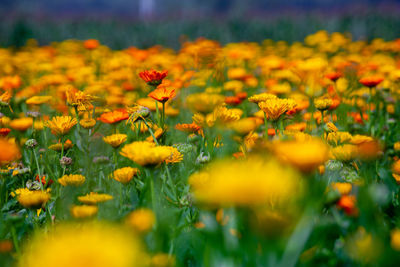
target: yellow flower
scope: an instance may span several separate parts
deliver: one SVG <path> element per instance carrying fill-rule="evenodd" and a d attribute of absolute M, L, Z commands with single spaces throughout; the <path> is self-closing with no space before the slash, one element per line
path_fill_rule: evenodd
<path fill-rule="evenodd" d="M 1 150 L 0 157 L 0 165 L 4 165 L 16 160 L 20 158 L 21 154 L 19 149 L 16 143 L 4 138 L 0 138 L 0 152 Z"/>
<path fill-rule="evenodd" d="M 153 143 L 144 141 L 137 141 L 130 144 L 124 146 L 121 150 L 120 154 L 123 156 L 128 158 L 138 164 L 142 166 L 151 165 L 156 165 L 166 160 L 171 154 L 171 149 L 167 146 L 157 146 Z"/>
<path fill-rule="evenodd" d="M 319 110 L 322 111 L 329 109 L 333 104 L 333 100 L 329 98 L 317 98 L 319 99 L 315 99 L 314 102 L 315 107 Z"/>
<path fill-rule="evenodd" d="M 255 118 L 247 117 L 249 118 L 244 118 L 233 122 L 229 124 L 229 127 L 237 133 L 241 135 L 246 135 L 255 130 L 256 130 L 260 123 L 262 124 L 262 120 Z"/>
<path fill-rule="evenodd" d="M 73 267 L 87 267 L 91 266 L 102 267 L 118 267 L 147 266 L 149 260 L 138 238 L 134 235 L 127 233 L 126 229 L 114 225 L 95 223 L 65 224 L 57 225 L 46 233 L 41 231 L 37 232 L 32 239 L 30 239 L 21 256 L 18 263 L 18 267 Z"/>
<path fill-rule="evenodd" d="M 274 121 L 278 120 L 282 114 L 292 109 L 296 106 L 296 102 L 294 100 L 290 99 L 281 99 L 277 98 L 275 99 L 271 99 L 266 101 L 260 102 L 258 104 L 260 108 L 265 114 L 267 118 L 268 119 Z"/>
<path fill-rule="evenodd" d="M 196 93 L 197 94 L 193 94 L 189 95 L 186 99 L 186 102 L 188 106 L 192 111 L 196 112 L 207 113 L 213 111 L 215 107 L 219 106 L 220 105 L 224 102 L 224 96 L 218 94 Z"/>
<path fill-rule="evenodd" d="M 103 138 L 104 142 L 105 142 L 110 145 L 114 148 L 117 148 L 123 143 L 127 140 L 127 135 L 125 134 L 114 134 Z"/>
<path fill-rule="evenodd" d="M 359 145 L 363 143 L 373 142 L 374 140 L 375 139 L 369 136 L 361 135 L 356 135 L 351 138 L 351 143 L 355 145 Z"/>
<path fill-rule="evenodd" d="M 175 257 L 172 255 L 171 255 L 164 253 L 158 253 L 151 258 L 151 267 L 172 267 L 176 265 Z"/>
<path fill-rule="evenodd" d="M 342 195 L 347 195 L 351 192 L 352 188 L 352 183 L 342 182 L 331 183 L 331 187 L 336 190 Z"/>
<path fill-rule="evenodd" d="M 55 151 L 59 151 L 58 152 L 62 150 L 62 145 L 61 143 L 57 143 L 57 144 L 50 145 L 48 148 Z M 73 147 L 72 141 L 68 140 L 64 142 L 64 151 L 65 151 Z"/>
<path fill-rule="evenodd" d="M 91 118 L 84 118 L 79 121 L 79 123 L 82 127 L 86 129 L 90 129 L 94 127 L 96 124 L 96 120 Z"/>
<path fill-rule="evenodd" d="M 113 197 L 112 196 L 107 194 L 103 194 L 92 192 L 89 193 L 84 196 L 82 196 L 78 197 L 78 200 L 83 203 L 86 204 L 93 205 L 102 202 L 108 201 L 113 199 Z"/>
<path fill-rule="evenodd" d="M 183 155 L 179 152 L 177 148 L 173 147 L 169 147 L 170 151 L 170 156 L 166 158 L 165 162 L 168 163 L 178 163 L 182 161 L 183 159 Z"/>
<path fill-rule="evenodd" d="M 331 153 L 334 159 L 342 161 L 349 161 L 354 159 L 357 155 L 357 146 L 350 144 L 343 144 L 345 145 L 338 146 L 332 149 L 331 148 Z"/>
<path fill-rule="evenodd" d="M 82 91 L 77 90 L 77 89 L 72 88 L 68 90 L 67 89 L 66 95 L 68 104 L 72 106 L 77 108 L 78 111 L 85 111 L 90 110 L 94 107 L 93 106 L 90 102 L 96 98 Z"/>
<path fill-rule="evenodd" d="M 91 217 L 97 214 L 98 210 L 98 208 L 97 206 L 89 205 L 76 205 L 72 206 L 70 211 L 72 216 L 75 218 L 84 218 Z"/>
<path fill-rule="evenodd" d="M 227 160 L 213 164 L 205 171 L 193 174 L 189 179 L 189 183 L 196 199 L 199 203 L 224 206 L 240 206 L 269 205 L 273 206 L 286 203 L 299 195 L 302 190 L 300 175 L 292 169 L 283 166 L 274 160 L 255 157 L 241 161 L 233 160 Z"/>
<path fill-rule="evenodd" d="M 142 208 L 136 210 L 127 215 L 126 221 L 127 225 L 131 227 L 136 231 L 140 232 L 141 233 L 146 233 L 150 231 L 155 223 L 155 215 L 152 210 L 144 208 Z"/>
<path fill-rule="evenodd" d="M 128 167 L 124 167 L 116 170 L 113 172 L 113 176 L 111 177 L 117 181 L 123 183 L 121 184 L 126 184 L 130 182 L 132 179 L 139 171 L 137 168 Z"/>
<path fill-rule="evenodd" d="M 12 128 L 19 131 L 25 131 L 30 128 L 33 124 L 33 119 L 29 117 L 22 117 L 24 118 L 20 118 L 12 120 L 9 124 L 11 128 Z"/>
<path fill-rule="evenodd" d="M 342 132 L 336 131 L 338 132 L 332 132 L 328 133 L 326 140 L 331 144 L 336 145 L 350 142 L 352 139 L 352 137 L 350 133 L 346 132 Z"/>
<path fill-rule="evenodd" d="M 212 117 L 213 115 L 213 120 L 219 123 L 223 124 L 233 122 L 239 120 L 241 115 L 241 110 L 233 109 L 229 109 L 224 106 L 218 106 L 214 111 Z"/>
<path fill-rule="evenodd" d="M 391 246 L 394 250 L 399 251 L 400 251 L 400 229 L 393 229 L 391 232 Z"/>
<path fill-rule="evenodd" d="M 47 192 L 39 190 L 35 191 L 26 190 L 22 190 L 17 193 L 17 199 L 20 204 L 26 208 L 38 209 L 42 207 L 50 198 L 50 194 Z"/>
<path fill-rule="evenodd" d="M 58 181 L 61 185 L 66 186 L 78 186 L 82 185 L 85 181 L 85 177 L 82 175 L 77 174 L 75 175 L 71 174 L 69 175 L 65 175 L 58 179 Z"/>
<path fill-rule="evenodd" d="M 55 135 L 59 135 L 62 136 L 68 133 L 71 129 L 71 128 L 77 124 L 77 120 L 76 119 L 69 116 L 55 116 L 57 117 L 53 117 L 51 121 L 46 122 L 46 127 L 50 128 L 52 133 Z"/>
<path fill-rule="evenodd" d="M 304 172 L 310 172 L 315 170 L 322 164 L 326 162 L 329 158 L 329 147 L 325 143 L 315 137 L 310 139 L 301 141 L 280 141 L 273 144 L 273 150 L 279 159 L 292 165 L 300 170 Z"/>
<path fill-rule="evenodd" d="M 400 151 L 400 142 L 396 142 L 394 145 L 394 150 L 396 151 Z"/>
<path fill-rule="evenodd" d="M 40 105 L 49 102 L 52 98 L 52 96 L 34 96 L 26 100 L 26 104 L 31 105 Z"/>
<path fill-rule="evenodd" d="M 326 122 L 326 125 L 330 132 L 337 132 L 338 130 L 338 129 L 332 122 L 328 122 L 327 124 Z"/>
<path fill-rule="evenodd" d="M 363 263 L 371 263 L 378 258 L 381 250 L 381 245 L 379 241 L 373 236 L 369 233 L 365 231 L 364 227 L 359 227 L 359 229 L 346 240 L 345 247 L 346 251 L 351 258 L 355 260 L 359 261 Z"/>
<path fill-rule="evenodd" d="M 10 91 L 8 90 L 6 91 L 2 94 L 0 96 L 0 106 L 8 106 L 10 101 L 12 97 L 12 95 Z"/>
<path fill-rule="evenodd" d="M 266 93 L 262 93 L 260 94 L 254 95 L 248 98 L 249 101 L 255 103 L 264 102 L 273 99 L 277 99 L 277 96 L 272 94 Z"/>

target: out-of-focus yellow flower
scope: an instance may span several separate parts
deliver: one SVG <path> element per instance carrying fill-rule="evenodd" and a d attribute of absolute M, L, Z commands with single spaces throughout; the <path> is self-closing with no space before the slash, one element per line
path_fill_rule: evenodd
<path fill-rule="evenodd" d="M 57 143 L 57 144 L 50 145 L 48 148 L 55 151 L 59 151 L 58 152 L 62 150 L 62 145 L 61 143 Z M 70 140 L 66 140 L 64 143 L 64 151 L 69 149 L 73 147 L 73 145 L 71 141 Z"/>
<path fill-rule="evenodd" d="M 121 150 L 120 154 L 123 156 L 128 158 L 138 164 L 142 166 L 152 165 L 156 165 L 160 163 L 165 161 L 170 155 L 171 157 L 171 152 L 170 147 L 166 146 L 157 146 L 153 143 L 144 141 L 137 141 L 130 144 L 124 146 Z"/>
<path fill-rule="evenodd" d="M 266 93 L 262 93 L 260 94 L 254 95 L 248 98 L 249 101 L 255 103 L 264 102 L 272 99 L 276 99 L 277 97 L 277 96 L 272 94 Z"/>
<path fill-rule="evenodd" d="M 52 118 L 52 120 L 46 122 L 45 126 L 51 129 L 51 131 L 54 135 L 61 136 L 66 135 L 71 129 L 71 128 L 77 124 L 77 120 L 76 119 L 71 117 L 72 116 L 56 116 Z"/>
<path fill-rule="evenodd" d="M 97 214 L 98 210 L 98 207 L 93 205 L 75 205 L 70 208 L 71 215 L 75 218 L 85 218 L 92 217 Z"/>
<path fill-rule="evenodd" d="M 9 124 L 10 127 L 16 130 L 21 131 L 25 131 L 30 128 L 33 124 L 33 119 L 30 117 L 22 117 L 24 118 L 13 119 Z"/>
<path fill-rule="evenodd" d="M 350 194 L 350 193 L 352 189 L 352 185 L 351 183 L 343 182 L 335 182 L 337 183 L 332 183 L 331 186 L 334 190 L 336 190 L 342 195 L 346 195 Z"/>
<path fill-rule="evenodd" d="M 40 105 L 46 103 L 48 103 L 52 98 L 52 96 L 34 96 L 26 100 L 26 104 L 31 105 Z"/>
<path fill-rule="evenodd" d="M 0 152 L 1 150 L 0 157 L 0 165 L 2 165 L 10 163 L 20 158 L 21 156 L 20 151 L 16 143 L 4 138 L 0 138 Z"/>
<path fill-rule="evenodd" d="M 65 175 L 58 179 L 58 182 L 63 186 L 78 186 L 82 185 L 85 181 L 85 177 L 83 175 L 75 174 L 71 174 L 69 175 Z"/>
<path fill-rule="evenodd" d="M 399 141 L 395 143 L 394 146 L 394 150 L 396 151 L 400 151 L 400 142 Z"/>
<path fill-rule="evenodd" d="M 189 179 L 189 183 L 197 201 L 201 203 L 213 205 L 228 206 L 278 205 L 290 201 L 302 192 L 301 178 L 298 173 L 289 168 L 285 168 L 277 162 L 271 159 L 268 160 L 256 157 L 257 158 L 249 158 L 243 161 L 231 160 L 227 160 L 213 164 L 205 171 L 193 174 Z"/>
<path fill-rule="evenodd" d="M 304 172 L 310 172 L 315 170 L 322 164 L 326 162 L 329 158 L 329 147 L 323 142 L 319 139 L 315 138 L 312 138 L 307 140 L 301 141 L 280 141 L 273 144 L 273 151 L 279 159 L 285 162 L 290 164 L 295 167 Z"/>
<path fill-rule="evenodd" d="M 70 106 L 76 107 L 78 111 L 85 111 L 93 109 L 93 105 L 91 103 L 95 98 L 95 97 L 82 91 L 78 90 L 74 88 L 71 88 L 66 92 L 67 102 Z"/>
<path fill-rule="evenodd" d="M 112 178 L 119 182 L 123 183 L 121 184 L 126 184 L 130 182 L 132 179 L 139 171 L 137 168 L 128 167 L 124 167 L 118 169 L 113 172 Z"/>
<path fill-rule="evenodd" d="M 364 263 L 372 263 L 378 258 L 381 251 L 381 243 L 363 228 L 361 226 L 356 232 L 347 239 L 345 246 L 346 251 L 351 258 L 357 261 Z"/>
<path fill-rule="evenodd" d="M 278 120 L 282 114 L 292 109 L 296 106 L 296 102 L 294 100 L 290 99 L 281 99 L 277 98 L 275 99 L 271 99 L 266 101 L 260 102 L 258 104 L 260 108 L 265 114 L 267 118 L 268 119 L 274 121 Z"/>
<path fill-rule="evenodd" d="M 243 86 L 243 82 L 236 80 L 232 80 L 234 81 L 229 81 L 224 83 L 224 90 L 227 91 L 232 91 L 236 93 L 237 93 L 243 90 L 244 84 Z"/>
<path fill-rule="evenodd" d="M 193 94 L 189 95 L 186 99 L 186 102 L 188 106 L 191 110 L 195 112 L 208 113 L 214 110 L 214 108 L 220 105 L 224 102 L 224 96 L 218 94 L 196 93 L 197 94 Z"/>
<path fill-rule="evenodd" d="M 7 91 L 0 95 L 0 106 L 8 106 L 10 101 L 12 97 L 12 96 L 11 92 L 7 90 Z"/>
<path fill-rule="evenodd" d="M 333 100 L 330 98 L 318 98 L 314 100 L 314 104 L 315 106 L 318 110 L 323 111 L 329 109 L 333 104 Z"/>
<path fill-rule="evenodd" d="M 112 134 L 114 135 L 107 136 L 103 138 L 104 142 L 105 142 L 110 145 L 114 148 L 117 148 L 123 143 L 127 140 L 127 135 L 125 134 Z"/>
<path fill-rule="evenodd" d="M 344 144 L 331 149 L 331 153 L 334 159 L 342 161 L 349 161 L 354 159 L 357 155 L 357 146 L 350 144 Z"/>
<path fill-rule="evenodd" d="M 155 215 L 152 210 L 144 208 L 142 208 L 134 211 L 129 214 L 126 218 L 126 223 L 136 231 L 140 232 L 141 233 L 146 233 L 148 232 L 152 229 L 154 225 L 156 220 Z"/>
<path fill-rule="evenodd" d="M 396 229 L 398 228 L 391 230 L 391 246 L 394 250 L 399 251 L 400 251 L 400 229 Z"/>
<path fill-rule="evenodd" d="M 233 122 L 229 124 L 229 127 L 232 129 L 237 133 L 241 135 L 246 135 L 255 130 L 259 125 L 263 123 L 261 119 L 249 117 L 248 118 L 244 118 Z"/>
<path fill-rule="evenodd" d="M 39 190 L 35 191 L 25 190 L 21 190 L 17 195 L 17 199 L 20 204 L 26 208 L 37 209 L 41 208 L 45 203 L 49 201 L 51 195 L 47 192 Z"/>
<path fill-rule="evenodd" d="M 219 106 L 212 112 L 213 120 L 217 122 L 218 123 L 224 124 L 236 121 L 240 119 L 241 114 L 236 111 L 238 110 L 233 109 L 229 109 L 224 106 Z"/>
<path fill-rule="evenodd" d="M 148 266 L 149 259 L 144 250 L 138 238 L 131 234 L 127 234 L 126 229 L 111 225 L 96 223 L 87 223 L 85 224 L 69 224 L 59 225 L 45 233 L 41 231 L 37 233 L 28 243 L 18 263 L 19 267 L 25 266 L 36 267 L 51 267 L 55 266 L 60 267 L 86 267 L 90 266 L 103 267 L 117 267 Z M 37 257 L 42 255 L 45 250 L 46 256 Z"/>
<path fill-rule="evenodd" d="M 113 197 L 111 195 L 98 193 L 92 192 L 89 193 L 84 196 L 79 196 L 78 199 L 81 202 L 85 204 L 92 205 L 102 202 L 108 201 L 113 199 Z"/>
<path fill-rule="evenodd" d="M 352 139 L 352 137 L 350 133 L 346 132 L 342 132 L 336 131 L 338 132 L 332 132 L 328 133 L 326 140 L 331 144 L 335 145 L 347 143 L 351 141 Z"/>
<path fill-rule="evenodd" d="M 174 256 L 164 253 L 158 253 L 151 258 L 151 262 L 150 266 L 153 267 L 171 267 L 175 266 L 176 261 Z"/>

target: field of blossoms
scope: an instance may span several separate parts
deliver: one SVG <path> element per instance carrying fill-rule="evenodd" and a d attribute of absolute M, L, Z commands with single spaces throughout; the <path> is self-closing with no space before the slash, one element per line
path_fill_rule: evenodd
<path fill-rule="evenodd" d="M 400 126 L 398 121 L 400 114 L 400 40 L 353 41 L 350 35 L 320 31 L 295 44 L 266 40 L 261 43 L 230 43 L 226 45 L 207 39 L 184 42 L 178 51 L 157 45 L 147 49 L 130 48 L 123 50 L 113 50 L 93 39 L 82 41 L 70 40 L 39 47 L 33 39 L 22 48 L 0 48 L 0 266 L 37 267 L 226 266 L 395 266 L 400 259 Z"/>

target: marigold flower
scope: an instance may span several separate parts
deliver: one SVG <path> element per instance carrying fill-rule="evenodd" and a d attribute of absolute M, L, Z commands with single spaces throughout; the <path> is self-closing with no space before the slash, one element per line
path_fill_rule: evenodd
<path fill-rule="evenodd" d="M 170 151 L 170 156 L 166 158 L 165 162 L 168 164 L 169 163 L 178 163 L 182 161 L 183 160 L 183 156 L 182 154 L 177 148 L 173 147 L 169 147 Z"/>
<path fill-rule="evenodd" d="M 332 149 L 331 148 L 331 153 L 334 159 L 336 159 L 342 161 L 349 161 L 354 159 L 357 155 L 357 146 L 350 144 L 343 144 L 345 145 L 338 146 Z"/>
<path fill-rule="evenodd" d="M 252 158 L 244 160 L 227 160 L 212 164 L 207 170 L 196 173 L 189 177 L 189 183 L 197 201 L 206 204 L 222 206 L 244 206 L 267 205 L 275 206 L 279 205 L 283 205 L 301 195 L 302 189 L 300 176 L 296 172 L 289 168 L 284 167 L 272 159 Z"/>
<path fill-rule="evenodd" d="M 330 72 L 326 74 L 325 73 L 325 77 L 330 80 L 334 82 L 336 81 L 343 76 L 343 74 L 339 72 Z"/>
<path fill-rule="evenodd" d="M 4 165 L 16 160 L 20 158 L 21 156 L 20 151 L 16 143 L 11 141 L 3 138 L 0 138 L 0 152 L 1 150 L 0 157 L 0 165 Z"/>
<path fill-rule="evenodd" d="M 94 39 L 87 39 L 89 40 L 85 40 L 83 44 L 86 49 L 91 50 L 96 49 L 100 44 L 100 42 L 98 40 Z"/>
<path fill-rule="evenodd" d="M 79 121 L 79 124 L 85 129 L 89 129 L 93 128 L 96 124 L 96 120 L 91 118 L 84 118 Z"/>
<path fill-rule="evenodd" d="M 207 113 L 213 111 L 217 106 L 221 105 L 224 101 L 224 96 L 217 94 L 197 93 L 189 95 L 186 99 L 186 102 L 188 106 L 191 110 L 196 112 Z"/>
<path fill-rule="evenodd" d="M 372 75 L 374 76 L 369 76 L 361 78 L 359 81 L 362 84 L 367 87 L 374 87 L 381 83 L 384 79 L 382 76 L 376 75 Z"/>
<path fill-rule="evenodd" d="M 15 130 L 21 131 L 25 131 L 31 127 L 32 127 L 33 123 L 33 119 L 29 117 L 22 117 L 24 118 L 13 119 L 9 124 L 9 126 Z"/>
<path fill-rule="evenodd" d="M 396 229 L 398 228 L 392 230 L 390 235 L 391 237 L 391 246 L 394 250 L 399 251 L 400 251 L 400 229 Z"/>
<path fill-rule="evenodd" d="M 260 94 L 254 95 L 248 98 L 249 101 L 258 104 L 260 102 L 264 102 L 272 99 L 276 99 L 277 97 L 277 96 L 272 94 L 266 93 L 262 93 Z"/>
<path fill-rule="evenodd" d="M 159 87 L 156 89 L 147 95 L 148 96 L 162 103 L 164 103 L 169 100 L 175 97 L 176 95 L 175 89 L 164 87 Z"/>
<path fill-rule="evenodd" d="M 163 79 L 167 76 L 168 72 L 167 70 L 161 71 L 161 72 L 154 70 L 146 70 L 139 73 L 140 78 L 146 82 L 148 84 L 152 86 L 156 86 L 160 85 Z"/>
<path fill-rule="evenodd" d="M 196 133 L 200 131 L 201 130 L 201 126 L 198 125 L 194 122 L 190 123 L 192 124 L 177 124 L 175 125 L 175 129 L 189 133 Z"/>
<path fill-rule="evenodd" d="M 78 186 L 82 185 L 85 181 L 85 177 L 83 175 L 75 174 L 71 174 L 69 175 L 65 175 L 58 179 L 58 181 L 61 185 L 66 186 Z"/>
<path fill-rule="evenodd" d="M 117 181 L 123 183 L 121 184 L 126 184 L 130 182 L 135 175 L 139 172 L 139 169 L 130 167 L 123 167 L 125 168 L 120 168 L 114 171 L 112 177 L 114 179 Z"/>
<path fill-rule="evenodd" d="M 336 182 L 331 184 L 332 189 L 336 190 L 342 195 L 346 195 L 350 194 L 350 193 L 352 189 L 352 185 L 351 183 L 343 182 Z"/>
<path fill-rule="evenodd" d="M 295 101 L 291 99 L 283 99 L 277 98 L 275 99 L 271 99 L 266 101 L 260 102 L 258 104 L 261 110 L 265 113 L 266 117 L 270 120 L 275 121 L 279 119 L 281 115 L 295 107 L 296 105 Z"/>
<path fill-rule="evenodd" d="M 52 96 L 34 96 L 26 100 L 26 104 L 31 105 L 40 105 L 49 102 L 52 98 Z"/>
<path fill-rule="evenodd" d="M 93 205 L 73 205 L 70 210 L 71 214 L 74 218 L 79 218 L 79 219 L 83 218 L 92 217 L 97 214 L 98 210 L 98 207 Z"/>
<path fill-rule="evenodd" d="M 322 111 L 329 109 L 333 104 L 333 100 L 329 98 L 317 98 L 319 99 L 315 99 L 314 102 L 315 107 L 319 110 Z"/>
<path fill-rule="evenodd" d="M 63 136 L 67 134 L 68 134 L 72 127 L 76 125 L 77 124 L 77 120 L 76 119 L 71 117 L 72 116 L 56 116 L 51 119 L 53 120 L 47 121 L 45 122 L 45 126 L 51 129 L 52 134 L 59 136 Z"/>
<path fill-rule="evenodd" d="M 349 215 L 356 215 L 358 214 L 358 210 L 356 206 L 356 202 L 357 200 L 355 196 L 353 195 L 342 195 L 338 202 L 337 201 L 337 206 L 341 208 Z"/>
<path fill-rule="evenodd" d="M 262 124 L 263 123 L 260 119 L 252 117 L 248 117 L 230 123 L 229 126 L 229 127 L 237 133 L 243 136 L 248 134 L 251 132 L 256 130 L 258 126 Z"/>
<path fill-rule="evenodd" d="M 60 152 L 62 149 L 62 145 L 61 143 L 57 143 L 57 144 L 50 145 L 48 148 L 55 151 Z M 66 140 L 64 143 L 64 151 L 65 151 L 73 147 L 73 145 L 71 141 L 72 140 Z"/>
<path fill-rule="evenodd" d="M 81 202 L 85 204 L 92 205 L 94 205 L 98 203 L 108 201 L 113 199 L 113 197 L 111 195 L 98 193 L 92 192 L 89 193 L 84 196 L 79 196 L 78 199 Z"/>
<path fill-rule="evenodd" d="M 276 142 L 273 146 L 273 150 L 277 157 L 284 162 L 288 163 L 297 168 L 303 172 L 311 172 L 315 170 L 322 164 L 326 162 L 329 158 L 329 147 L 325 143 L 320 140 L 316 138 L 311 139 L 302 141 L 284 141 Z"/>
<path fill-rule="evenodd" d="M 152 210 L 144 208 L 142 208 L 134 211 L 127 215 L 127 216 L 125 220 L 126 224 L 134 229 L 140 233 L 146 233 L 150 231 L 153 227 L 155 223 L 156 217 L 155 219 L 155 215 Z"/>
<path fill-rule="evenodd" d="M 132 234 L 127 234 L 127 229 L 109 224 L 93 223 L 85 223 L 73 224 L 59 224 L 55 227 L 37 232 L 30 240 L 19 260 L 18 267 L 50 267 L 54 266 L 61 267 L 87 267 L 91 266 L 102 267 L 127 267 L 136 266 L 141 267 L 148 266 L 149 259 L 138 237 Z M 37 257 L 44 251 L 49 254 L 44 257 Z"/>
<path fill-rule="evenodd" d="M 0 106 L 8 106 L 10 101 L 12 97 L 12 96 L 11 92 L 7 90 L 7 91 L 4 92 L 4 93 L 0 95 Z"/>
<path fill-rule="evenodd" d="M 104 113 L 100 116 L 99 120 L 103 122 L 103 123 L 112 124 L 117 123 L 123 120 L 125 120 L 129 118 L 129 113 L 124 109 L 118 109 L 113 111 Z"/>
<path fill-rule="evenodd" d="M 41 208 L 44 204 L 48 202 L 50 198 L 50 194 L 47 192 L 39 190 L 36 191 L 24 190 L 17 194 L 17 199 L 20 204 L 26 208 L 37 209 Z"/>
<path fill-rule="evenodd" d="M 93 104 L 92 106 L 91 101 L 95 99 L 95 97 L 91 95 L 79 90 L 74 88 L 70 88 L 66 93 L 67 101 L 70 106 L 76 107 L 78 111 L 85 111 L 93 109 Z"/>
<path fill-rule="evenodd" d="M 142 166 L 152 165 L 156 165 L 160 163 L 165 161 L 167 158 L 171 156 L 171 152 L 170 147 L 166 146 L 157 146 L 153 143 L 145 141 L 137 141 L 130 144 L 124 146 L 121 150 L 120 154 L 123 156 L 128 158 L 138 164 Z"/>
<path fill-rule="evenodd" d="M 127 135 L 125 134 L 112 134 L 114 135 L 107 136 L 103 138 L 103 141 L 110 145 L 114 148 L 117 148 L 123 143 L 127 140 Z"/>
<path fill-rule="evenodd" d="M 5 137 L 10 133 L 11 129 L 7 128 L 0 128 L 0 137 Z"/>

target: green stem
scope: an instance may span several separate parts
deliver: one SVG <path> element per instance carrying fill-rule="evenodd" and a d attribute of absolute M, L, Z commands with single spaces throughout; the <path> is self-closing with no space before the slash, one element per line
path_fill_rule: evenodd
<path fill-rule="evenodd" d="M 265 138 L 268 138 L 268 123 L 265 111 L 264 113 L 264 118 L 265 132 Z"/>
<path fill-rule="evenodd" d="M 34 148 L 32 149 L 34 157 L 36 163 L 37 171 L 38 169 L 39 182 L 41 189 L 42 190 L 43 190 L 42 177 L 39 163 L 37 157 L 35 149 Z"/>
<path fill-rule="evenodd" d="M 148 129 L 156 145 L 160 145 L 159 144 L 151 128 L 146 121 L 147 120 L 143 120 L 143 121 Z"/>
<path fill-rule="evenodd" d="M 20 251 L 18 239 L 16 234 L 16 230 L 14 225 L 12 225 L 11 228 L 11 232 L 14 245 L 16 251 L 18 255 L 20 255 Z"/>

